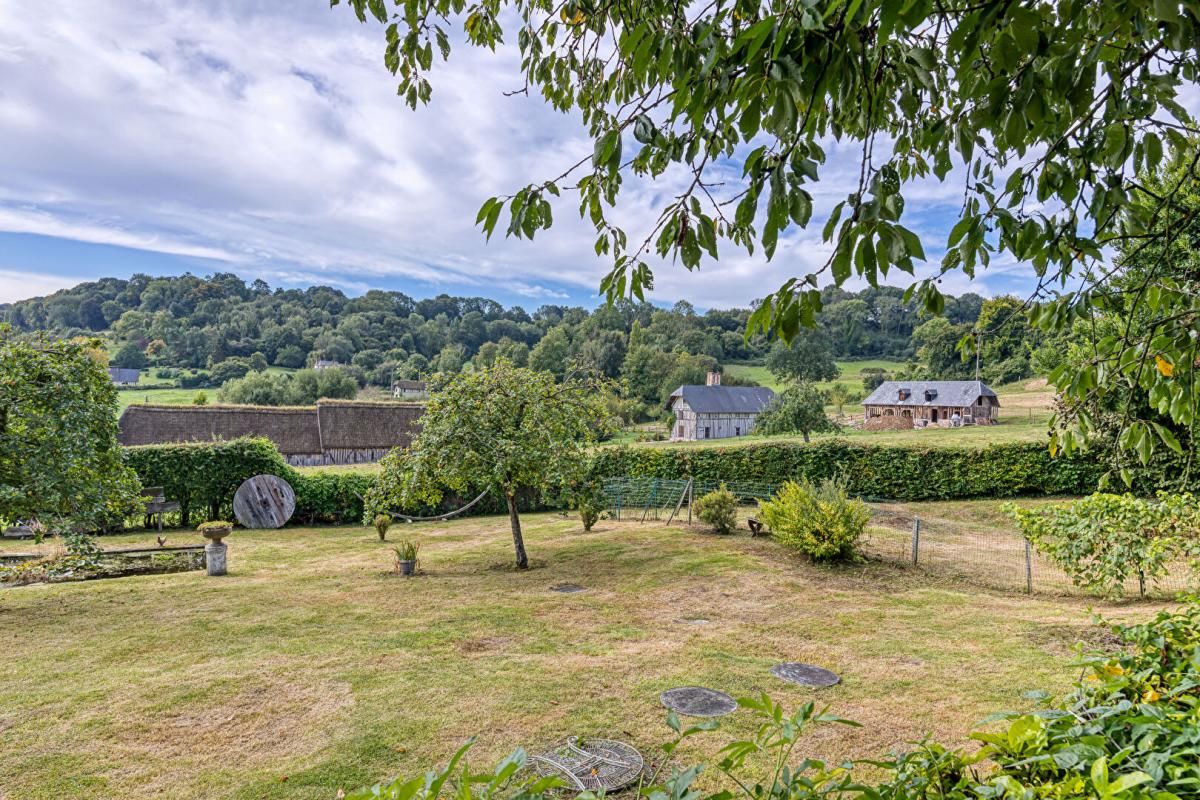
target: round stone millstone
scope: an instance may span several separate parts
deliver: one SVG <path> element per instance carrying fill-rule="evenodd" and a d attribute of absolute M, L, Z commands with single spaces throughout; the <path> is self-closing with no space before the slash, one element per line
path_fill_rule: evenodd
<path fill-rule="evenodd" d="M 696 717 L 714 717 L 723 716 L 737 710 L 738 706 L 734 698 L 723 692 L 704 687 L 694 686 L 671 688 L 661 693 L 660 700 L 663 706 L 680 714 Z"/>
<path fill-rule="evenodd" d="M 773 675 L 782 680 L 803 686 L 818 688 L 824 688 L 840 683 L 840 677 L 828 670 L 811 665 L 794 662 L 787 662 L 773 666 L 770 671 Z"/>

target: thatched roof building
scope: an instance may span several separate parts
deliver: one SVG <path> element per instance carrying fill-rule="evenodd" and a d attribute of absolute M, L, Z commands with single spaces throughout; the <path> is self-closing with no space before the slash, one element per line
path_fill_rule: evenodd
<path fill-rule="evenodd" d="M 226 440 L 247 436 L 259 436 L 269 438 L 292 465 L 306 465 L 365 463 L 377 461 L 393 448 L 408 446 L 418 429 L 423 406 L 412 404 L 322 400 L 310 407 L 130 405 L 120 417 L 120 443 L 127 446 L 183 442 Z"/>

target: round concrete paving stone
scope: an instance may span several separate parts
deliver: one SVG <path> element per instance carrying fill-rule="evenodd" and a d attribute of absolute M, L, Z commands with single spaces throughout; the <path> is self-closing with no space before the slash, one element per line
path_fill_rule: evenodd
<path fill-rule="evenodd" d="M 824 688 L 840 683 L 840 677 L 828 670 L 811 665 L 794 662 L 787 662 L 773 666 L 770 671 L 773 675 L 782 680 L 803 686 L 818 688 Z"/>
<path fill-rule="evenodd" d="M 661 693 L 660 700 L 663 706 L 679 714 L 696 717 L 718 717 L 731 713 L 738 708 L 737 702 L 729 695 L 723 692 L 699 686 L 689 686 L 669 689 Z"/>

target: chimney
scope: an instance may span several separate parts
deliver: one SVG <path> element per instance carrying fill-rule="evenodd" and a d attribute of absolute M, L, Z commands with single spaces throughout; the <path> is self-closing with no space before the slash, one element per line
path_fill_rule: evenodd
<path fill-rule="evenodd" d="M 721 372 L 711 371 L 707 373 L 706 384 L 708 386 L 721 386 Z"/>

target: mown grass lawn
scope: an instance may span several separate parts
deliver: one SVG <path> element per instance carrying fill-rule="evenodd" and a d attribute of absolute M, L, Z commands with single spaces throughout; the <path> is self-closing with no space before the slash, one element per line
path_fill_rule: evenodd
<path fill-rule="evenodd" d="M 814 697 L 864 728 L 826 727 L 807 740 L 800 752 L 828 758 L 871 757 L 929 732 L 957 744 L 986 713 L 1025 705 L 1024 690 L 1064 688 L 1070 678 L 1071 644 L 1092 634 L 1086 601 L 1003 594 L 952 584 L 929 585 L 922 575 L 879 563 L 835 569 L 813 567 L 768 540 L 709 535 L 697 529 L 605 521 L 589 534 L 576 521 L 548 514 L 527 517 L 527 537 L 534 570 L 512 572 L 507 518 L 477 518 L 434 526 L 394 528 L 389 538 L 418 537 L 424 574 L 409 580 L 388 575 L 392 547 L 361 527 L 236 532 L 229 538 L 231 575 L 217 579 L 194 573 L 0 589 L 0 798 L 332 798 L 337 792 L 435 763 L 477 733 L 477 766 L 520 745 L 535 749 L 570 734 L 613 735 L 651 751 L 667 734 L 657 694 L 670 686 L 702 684 L 743 696 L 765 690 L 792 708 Z M 783 659 L 820 664 L 841 673 L 843 684 L 818 693 L 778 682 L 766 670 Z M 735 713 L 720 734 L 691 741 L 681 760 L 713 753 L 728 737 L 749 732 L 750 719 Z M 105 547 L 153 542 L 146 534 L 107 538 Z M 560 594 L 549 589 L 562 581 L 585 585 L 583 594 Z M 1117 616 L 1146 617 L 1148 606 L 1118 608 Z M 199 541 L 195 533 L 173 532 L 169 544 Z M 27 543 L 3 542 L 7 550 L 30 549 Z"/>

